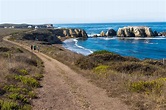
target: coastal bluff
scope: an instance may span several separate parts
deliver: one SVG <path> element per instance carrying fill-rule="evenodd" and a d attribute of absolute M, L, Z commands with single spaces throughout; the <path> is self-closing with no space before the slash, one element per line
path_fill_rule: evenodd
<path fill-rule="evenodd" d="M 86 32 L 84 30 L 80 29 L 69 29 L 63 28 L 65 29 L 38 29 L 34 31 L 32 31 L 29 33 L 24 33 L 22 39 L 30 40 L 34 40 L 43 41 L 50 43 L 62 43 L 63 40 L 70 38 L 81 38 L 86 39 L 88 37 Z"/>
<path fill-rule="evenodd" d="M 147 27 L 135 26 L 129 26 L 127 27 L 119 28 L 117 34 L 118 37 L 150 37 L 157 36 L 156 32 L 154 32 L 150 29 L 152 28 Z"/>

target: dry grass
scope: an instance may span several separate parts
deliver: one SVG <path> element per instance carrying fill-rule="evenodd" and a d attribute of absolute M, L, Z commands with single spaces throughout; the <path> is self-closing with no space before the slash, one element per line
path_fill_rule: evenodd
<path fill-rule="evenodd" d="M 30 110 L 31 108 L 31 100 L 34 98 L 36 98 L 35 89 L 35 88 L 40 86 L 39 80 L 40 81 L 41 80 L 43 72 L 43 66 L 42 62 L 38 57 L 23 49 L 14 45 L 1 41 L 0 44 L 0 109 L 5 110 Z M 11 31 L 9 30 L 4 32 L 4 31 L 3 31 L 0 28 L 0 31 L 5 33 L 1 34 L 3 33 L 0 34 L 3 35 L 10 34 L 17 31 L 18 30 L 13 30 Z"/>
<path fill-rule="evenodd" d="M 23 33 L 29 30 L 30 29 L 8 29 L 0 28 L 0 41 L 2 41 L 3 36 L 10 35 L 10 34 L 14 35 L 20 33 L 18 34 Z"/>
<path fill-rule="evenodd" d="M 123 57 L 115 54 L 109 53 L 98 53 L 100 52 L 84 57 L 80 59 L 76 62 L 76 65 L 83 69 L 88 69 L 89 73 L 86 73 L 87 76 L 90 77 L 91 81 L 100 87 L 101 87 L 107 90 L 108 96 L 113 97 L 117 97 L 124 101 L 126 104 L 130 105 L 132 110 L 134 109 L 139 110 L 153 110 L 157 109 L 164 110 L 166 107 L 166 78 L 166 65 L 163 65 L 160 61 L 152 60 L 148 60 L 141 61 L 137 59 Z M 91 66 L 86 66 L 89 65 Z"/>

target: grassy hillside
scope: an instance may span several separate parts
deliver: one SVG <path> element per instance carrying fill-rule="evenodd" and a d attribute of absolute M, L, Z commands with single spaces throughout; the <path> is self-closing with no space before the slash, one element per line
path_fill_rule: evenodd
<path fill-rule="evenodd" d="M 31 108 L 31 102 L 33 98 L 37 98 L 37 94 L 35 92 L 35 88 L 41 87 L 40 86 L 40 82 L 39 82 L 43 76 L 42 74 L 43 72 L 43 65 L 41 60 L 36 57 L 36 56 L 25 50 L 21 48 L 11 44 L 9 44 L 3 41 L 1 41 L 0 44 L 0 109 L 3 110 L 30 110 Z M 0 30 L 2 32 L 1 35 L 3 34 L 4 35 L 10 34 L 14 32 L 18 32 L 17 30 L 15 31 L 16 30 L 9 31 L 11 30 L 5 31 Z"/>
<path fill-rule="evenodd" d="M 100 87 L 104 88 L 107 92 L 110 97 L 116 97 L 121 98 L 124 102 L 132 107 L 131 109 L 142 110 L 153 110 L 157 109 L 164 110 L 166 107 L 166 65 L 163 65 L 161 61 L 153 60 L 148 59 L 143 61 L 135 58 L 129 57 L 123 57 L 119 55 L 106 51 L 98 51 L 88 56 L 85 56 L 76 61 L 77 66 L 85 71 L 89 70 L 89 72 L 85 74 L 89 77 L 90 77 L 91 81 Z"/>
<path fill-rule="evenodd" d="M 27 31 L 31 29 L 8 29 L 0 28 L 0 36 L 1 38 L 5 35 L 13 34 L 21 32 L 21 33 Z"/>

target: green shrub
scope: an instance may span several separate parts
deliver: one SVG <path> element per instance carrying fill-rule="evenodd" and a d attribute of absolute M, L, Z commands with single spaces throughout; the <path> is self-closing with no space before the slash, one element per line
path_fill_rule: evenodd
<path fill-rule="evenodd" d="M 103 64 L 101 65 L 106 65 L 110 62 L 120 62 L 128 60 L 128 59 L 119 55 L 109 52 L 104 52 L 106 53 L 102 52 L 104 53 L 100 52 L 103 54 L 99 54 L 101 53 L 99 52 L 92 54 L 88 56 L 85 56 L 79 59 L 75 62 L 75 66 L 76 65 L 82 69 L 93 69 L 94 67 L 98 67 L 96 66 Z"/>
<path fill-rule="evenodd" d="M 19 109 L 19 105 L 15 102 L 11 101 L 6 101 L 0 100 L 0 109 L 3 110 L 18 110 Z"/>
<path fill-rule="evenodd" d="M 17 87 L 13 85 L 6 85 L 2 88 L 6 91 L 9 92 L 13 92 L 17 93 L 21 91 L 21 88 Z"/>
<path fill-rule="evenodd" d="M 22 69 L 18 70 L 19 73 L 23 75 L 27 75 L 28 73 L 29 72 L 25 69 Z"/>
<path fill-rule="evenodd" d="M 29 103 L 29 101 L 23 94 L 15 93 L 11 93 L 8 97 L 11 99 L 15 100 L 19 100 L 24 103 Z"/>
<path fill-rule="evenodd" d="M 33 99 L 36 98 L 37 98 L 37 96 L 35 92 L 34 91 L 30 91 L 29 93 L 28 91 L 28 96 Z"/>
<path fill-rule="evenodd" d="M 109 67 L 110 66 L 105 65 L 102 65 L 98 66 L 92 70 L 96 73 L 99 74 L 101 74 L 106 73 Z"/>
<path fill-rule="evenodd" d="M 33 87 L 39 87 L 40 86 L 39 82 L 35 79 L 31 77 L 27 76 L 15 75 L 15 79 L 22 82 L 23 84 Z"/>
<path fill-rule="evenodd" d="M 10 99 L 16 100 L 20 99 L 21 95 L 20 97 L 19 93 L 13 93 L 8 96 Z"/>
<path fill-rule="evenodd" d="M 130 85 L 130 90 L 134 92 L 139 92 L 152 93 L 150 92 L 161 93 L 162 91 L 162 85 L 163 87 L 165 80 L 166 82 L 166 78 L 160 78 L 155 80 L 149 81 L 144 81 L 132 82 Z"/>
<path fill-rule="evenodd" d="M 20 109 L 23 110 L 31 110 L 32 109 L 31 105 L 27 105 L 29 104 L 25 105 Z"/>
<path fill-rule="evenodd" d="M 45 77 L 41 74 L 38 73 L 34 75 L 34 78 L 37 80 L 41 80 L 41 78 Z"/>
<path fill-rule="evenodd" d="M 19 93 L 27 93 L 29 91 L 25 88 L 21 88 L 14 85 L 5 85 L 3 88 L 3 90 L 7 91 L 6 92 Z"/>

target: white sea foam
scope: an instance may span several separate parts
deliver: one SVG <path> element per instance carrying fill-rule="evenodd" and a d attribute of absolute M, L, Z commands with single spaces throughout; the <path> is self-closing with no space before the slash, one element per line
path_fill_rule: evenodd
<path fill-rule="evenodd" d="M 146 39 L 144 40 L 149 39 L 166 39 L 166 37 L 129 37 L 125 38 L 122 39 L 132 39 L 137 40 Z"/>
<path fill-rule="evenodd" d="M 89 49 L 85 48 L 82 46 L 78 45 L 78 40 L 76 39 L 72 40 L 75 42 L 75 46 L 77 46 L 77 47 L 82 49 L 85 50 L 90 51 L 88 52 L 92 53 L 94 52 Z"/>
<path fill-rule="evenodd" d="M 157 43 L 147 43 L 150 44 L 159 44 Z"/>
<path fill-rule="evenodd" d="M 68 39 L 63 42 L 64 43 L 63 47 L 74 52 L 85 55 L 89 55 L 90 54 L 94 52 L 89 49 L 87 49 L 82 46 L 78 45 L 78 40 L 76 39 Z"/>
<path fill-rule="evenodd" d="M 149 44 L 159 44 L 157 43 L 150 43 L 149 41 L 145 41 L 144 43 Z"/>
<path fill-rule="evenodd" d="M 114 37 L 97 37 L 100 39 L 107 40 L 112 40 L 117 38 Z"/>
<path fill-rule="evenodd" d="M 68 39 L 62 42 L 65 42 L 63 43 L 73 42 L 73 39 Z"/>
<path fill-rule="evenodd" d="M 95 35 L 100 36 L 100 34 L 96 34 L 95 33 L 91 34 L 88 34 L 88 37 L 93 37 Z"/>

